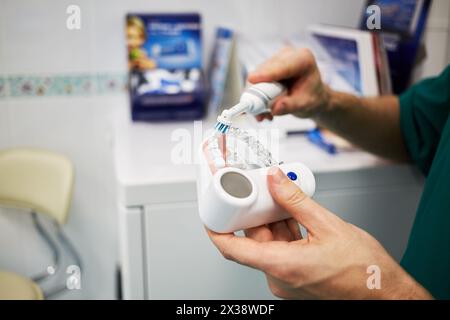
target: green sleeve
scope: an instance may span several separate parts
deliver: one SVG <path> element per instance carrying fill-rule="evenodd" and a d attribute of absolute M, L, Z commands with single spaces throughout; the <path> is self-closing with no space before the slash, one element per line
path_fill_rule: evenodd
<path fill-rule="evenodd" d="M 450 111 L 450 65 L 437 77 L 424 80 L 418 83 L 405 92 L 400 97 L 400 122 L 402 133 L 412 160 L 421 170 L 427 176 L 432 162 Z"/>

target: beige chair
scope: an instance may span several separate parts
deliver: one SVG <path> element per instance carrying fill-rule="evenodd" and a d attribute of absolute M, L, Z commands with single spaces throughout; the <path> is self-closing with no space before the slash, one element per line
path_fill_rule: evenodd
<path fill-rule="evenodd" d="M 81 260 L 77 252 L 63 232 L 61 227 L 66 223 L 72 196 L 74 179 L 74 169 L 70 160 L 59 154 L 43 150 L 26 148 L 17 148 L 0 151 L 0 206 L 18 208 L 31 214 L 34 226 L 43 240 L 49 247 L 53 256 L 53 263 L 52 267 L 55 273 L 60 270 L 61 256 L 60 245 L 69 256 L 74 260 L 75 264 L 81 268 Z M 49 279 L 50 274 L 46 270 L 31 279 L 9 272 L 0 272 L 0 299 L 42 299 L 59 293 L 67 289 L 64 283 L 44 293 L 38 283 Z M 39 219 L 38 214 L 44 214 L 54 221 L 56 241 L 54 240 Z"/>

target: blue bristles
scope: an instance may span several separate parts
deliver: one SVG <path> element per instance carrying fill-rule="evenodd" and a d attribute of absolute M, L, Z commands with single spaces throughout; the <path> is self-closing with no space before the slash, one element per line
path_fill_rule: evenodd
<path fill-rule="evenodd" d="M 224 134 L 226 134 L 228 130 L 230 127 L 230 126 L 221 122 L 217 122 L 215 126 L 215 129 L 220 132 Z"/>

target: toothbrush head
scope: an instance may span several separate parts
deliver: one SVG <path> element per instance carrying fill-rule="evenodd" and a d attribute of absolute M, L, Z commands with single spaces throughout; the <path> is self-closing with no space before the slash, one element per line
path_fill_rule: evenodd
<path fill-rule="evenodd" d="M 225 110 L 218 116 L 216 126 L 215 124 L 215 129 L 219 132 L 225 135 L 230 128 L 232 123 L 233 119 L 237 116 L 248 110 L 251 106 L 252 104 L 247 102 L 247 103 L 241 101 L 237 104 L 231 108 Z"/>
<path fill-rule="evenodd" d="M 228 131 L 231 125 L 231 121 L 229 116 L 229 112 L 230 111 L 226 110 L 219 116 L 218 116 L 216 124 L 214 128 L 215 128 L 215 130 L 223 134 L 226 134 Z"/>
<path fill-rule="evenodd" d="M 230 125 L 224 123 L 218 120 L 216 123 L 215 128 L 217 131 L 223 134 L 226 134 L 228 131 L 230 127 Z"/>

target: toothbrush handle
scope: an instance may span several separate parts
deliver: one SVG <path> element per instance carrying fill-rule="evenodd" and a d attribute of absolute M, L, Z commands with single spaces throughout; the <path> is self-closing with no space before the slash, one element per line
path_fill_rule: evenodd
<path fill-rule="evenodd" d="M 250 114 L 256 115 L 267 112 L 270 112 L 270 106 L 271 102 L 279 96 L 285 91 L 285 87 L 281 84 L 277 82 L 262 82 L 251 86 L 245 91 L 241 97 L 241 103 L 246 101 L 250 101 L 251 108 L 248 110 Z"/>
<path fill-rule="evenodd" d="M 265 95 L 270 101 L 273 100 L 284 92 L 285 88 L 281 83 L 277 82 L 262 82 L 256 84 L 251 87 L 250 88 L 258 91 Z"/>

